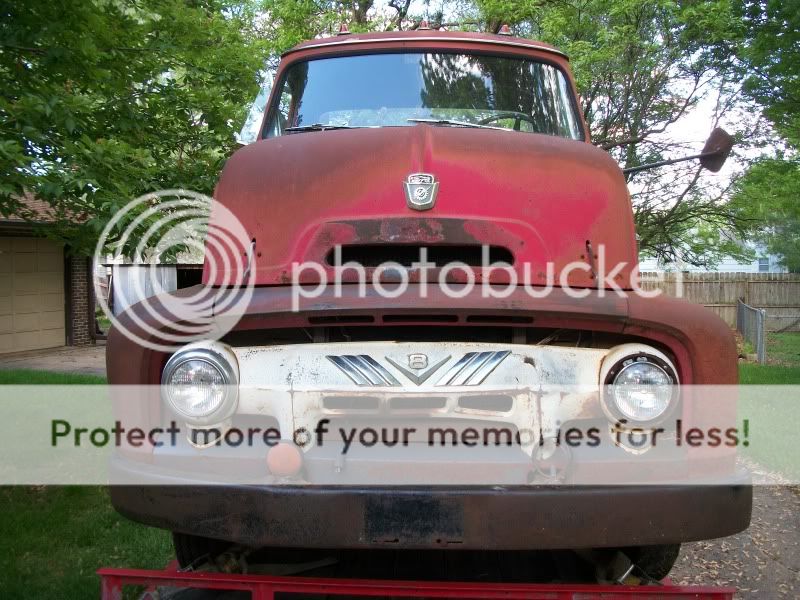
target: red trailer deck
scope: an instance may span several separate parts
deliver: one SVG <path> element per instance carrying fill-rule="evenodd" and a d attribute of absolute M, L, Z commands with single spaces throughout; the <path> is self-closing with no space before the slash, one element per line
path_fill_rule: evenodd
<path fill-rule="evenodd" d="M 492 583 L 322 578 L 306 577 L 233 574 L 199 571 L 180 571 L 171 566 L 162 571 L 112 568 L 99 569 L 102 600 L 122 600 L 124 586 L 145 586 L 151 589 L 165 587 L 201 590 L 234 591 L 249 592 L 252 600 L 274 600 L 278 598 L 301 598 L 326 596 L 358 598 L 445 598 L 523 600 L 561 600 L 584 599 L 625 600 L 659 599 L 732 600 L 735 592 L 734 588 L 697 586 L 674 586 L 667 581 L 662 585 L 633 586 L 629 585 Z"/>

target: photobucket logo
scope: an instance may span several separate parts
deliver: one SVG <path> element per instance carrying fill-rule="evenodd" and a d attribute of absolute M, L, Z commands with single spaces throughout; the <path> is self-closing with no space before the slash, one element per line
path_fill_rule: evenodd
<path fill-rule="evenodd" d="M 367 266 L 356 261 L 343 261 L 342 246 L 335 246 L 331 264 L 325 265 L 315 262 L 292 262 L 292 310 L 296 312 L 301 309 L 301 300 L 317 298 L 332 287 L 335 298 L 341 298 L 344 284 L 356 286 L 359 297 L 367 297 L 367 286 L 371 285 L 370 294 L 388 298 L 397 298 L 409 293 L 413 275 L 415 295 L 427 299 L 430 285 L 436 286 L 447 297 L 457 299 L 478 293 L 484 298 L 507 298 L 522 288 L 532 298 L 545 298 L 557 289 L 571 298 L 603 297 L 611 293 L 623 297 L 632 293 L 649 299 L 663 294 L 663 276 L 650 276 L 642 285 L 637 264 L 629 269 L 627 262 L 608 264 L 605 246 L 600 244 L 595 251 L 589 248 L 583 259 L 569 262 L 556 271 L 556 264 L 551 261 L 545 264 L 543 278 L 541 268 L 528 262 L 516 266 L 504 261 L 492 261 L 491 256 L 492 248 L 487 245 L 481 247 L 481 265 L 471 265 L 461 261 L 452 261 L 441 264 L 430 261 L 428 247 L 419 248 L 419 260 L 409 264 L 387 261 L 375 266 Z M 682 279 L 675 278 L 677 296 L 682 296 Z M 582 281 L 583 285 L 576 285 L 575 280 Z"/>
<path fill-rule="evenodd" d="M 213 204 L 214 219 L 210 219 L 213 198 L 186 189 L 160 191 L 138 197 L 119 210 L 105 227 L 96 246 L 94 258 L 96 265 L 111 263 L 115 268 L 112 282 L 129 304 L 140 302 L 135 310 L 126 310 L 124 320 L 116 316 L 101 288 L 101 275 L 95 270 L 94 285 L 97 302 L 119 332 L 140 345 L 157 351 L 172 352 L 177 347 L 195 341 L 217 339 L 232 329 L 252 298 L 254 281 L 250 274 L 253 249 L 246 230 L 234 214 L 219 203 Z M 174 286 L 165 286 L 164 267 L 181 255 L 203 257 L 211 280 L 220 282 L 214 286 L 196 286 L 192 292 L 174 293 Z M 126 269 L 126 276 L 114 281 Z"/>

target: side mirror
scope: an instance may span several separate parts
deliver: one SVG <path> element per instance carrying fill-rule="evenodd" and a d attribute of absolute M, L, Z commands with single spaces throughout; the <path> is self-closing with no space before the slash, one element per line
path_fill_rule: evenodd
<path fill-rule="evenodd" d="M 711 133 L 704 146 L 700 156 L 700 164 L 705 168 L 713 172 L 718 172 L 721 168 L 730 154 L 734 143 L 733 137 L 720 127 L 716 127 Z"/>

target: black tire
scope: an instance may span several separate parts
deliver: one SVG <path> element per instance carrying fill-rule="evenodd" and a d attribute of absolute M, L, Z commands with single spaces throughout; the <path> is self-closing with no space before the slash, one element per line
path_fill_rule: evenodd
<path fill-rule="evenodd" d="M 207 562 L 213 562 L 217 557 L 228 549 L 232 545 L 228 542 L 176 532 L 172 533 L 174 547 L 179 566 L 183 569 L 191 567 L 196 568 Z"/>
<path fill-rule="evenodd" d="M 667 577 L 678 558 L 680 551 L 680 544 L 672 544 L 668 545 L 659 545 L 624 548 L 623 551 L 634 564 L 649 577 L 654 580 L 659 581 Z"/>

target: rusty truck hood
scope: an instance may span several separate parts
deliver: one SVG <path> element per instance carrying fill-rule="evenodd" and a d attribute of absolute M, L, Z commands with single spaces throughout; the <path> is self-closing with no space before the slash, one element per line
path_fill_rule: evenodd
<path fill-rule="evenodd" d="M 537 285 L 545 282 L 547 263 L 552 263 L 555 274 L 575 261 L 566 281 L 575 286 L 595 287 L 587 247 L 588 240 L 596 253 L 602 244 L 607 265 L 627 262 L 618 279 L 628 282 L 637 260 L 634 232 L 627 189 L 619 168 L 607 154 L 587 143 L 543 135 L 505 131 L 430 126 L 423 124 L 417 126 L 299 133 L 257 142 L 241 149 L 227 162 L 214 196 L 240 219 L 257 246 L 250 272 L 257 285 L 278 285 L 292 282 L 292 264 L 312 261 L 326 265 L 326 258 L 337 244 L 351 247 L 385 245 L 489 245 L 510 251 L 521 283 L 528 269 L 528 280 Z M 411 173 L 430 173 L 440 182 L 434 208 L 423 211 L 413 210 L 406 205 L 404 182 Z M 314 270 L 304 270 L 300 281 L 311 282 L 320 278 Z M 203 282 L 216 284 L 206 263 Z M 508 278 L 496 272 L 497 282 Z"/>

